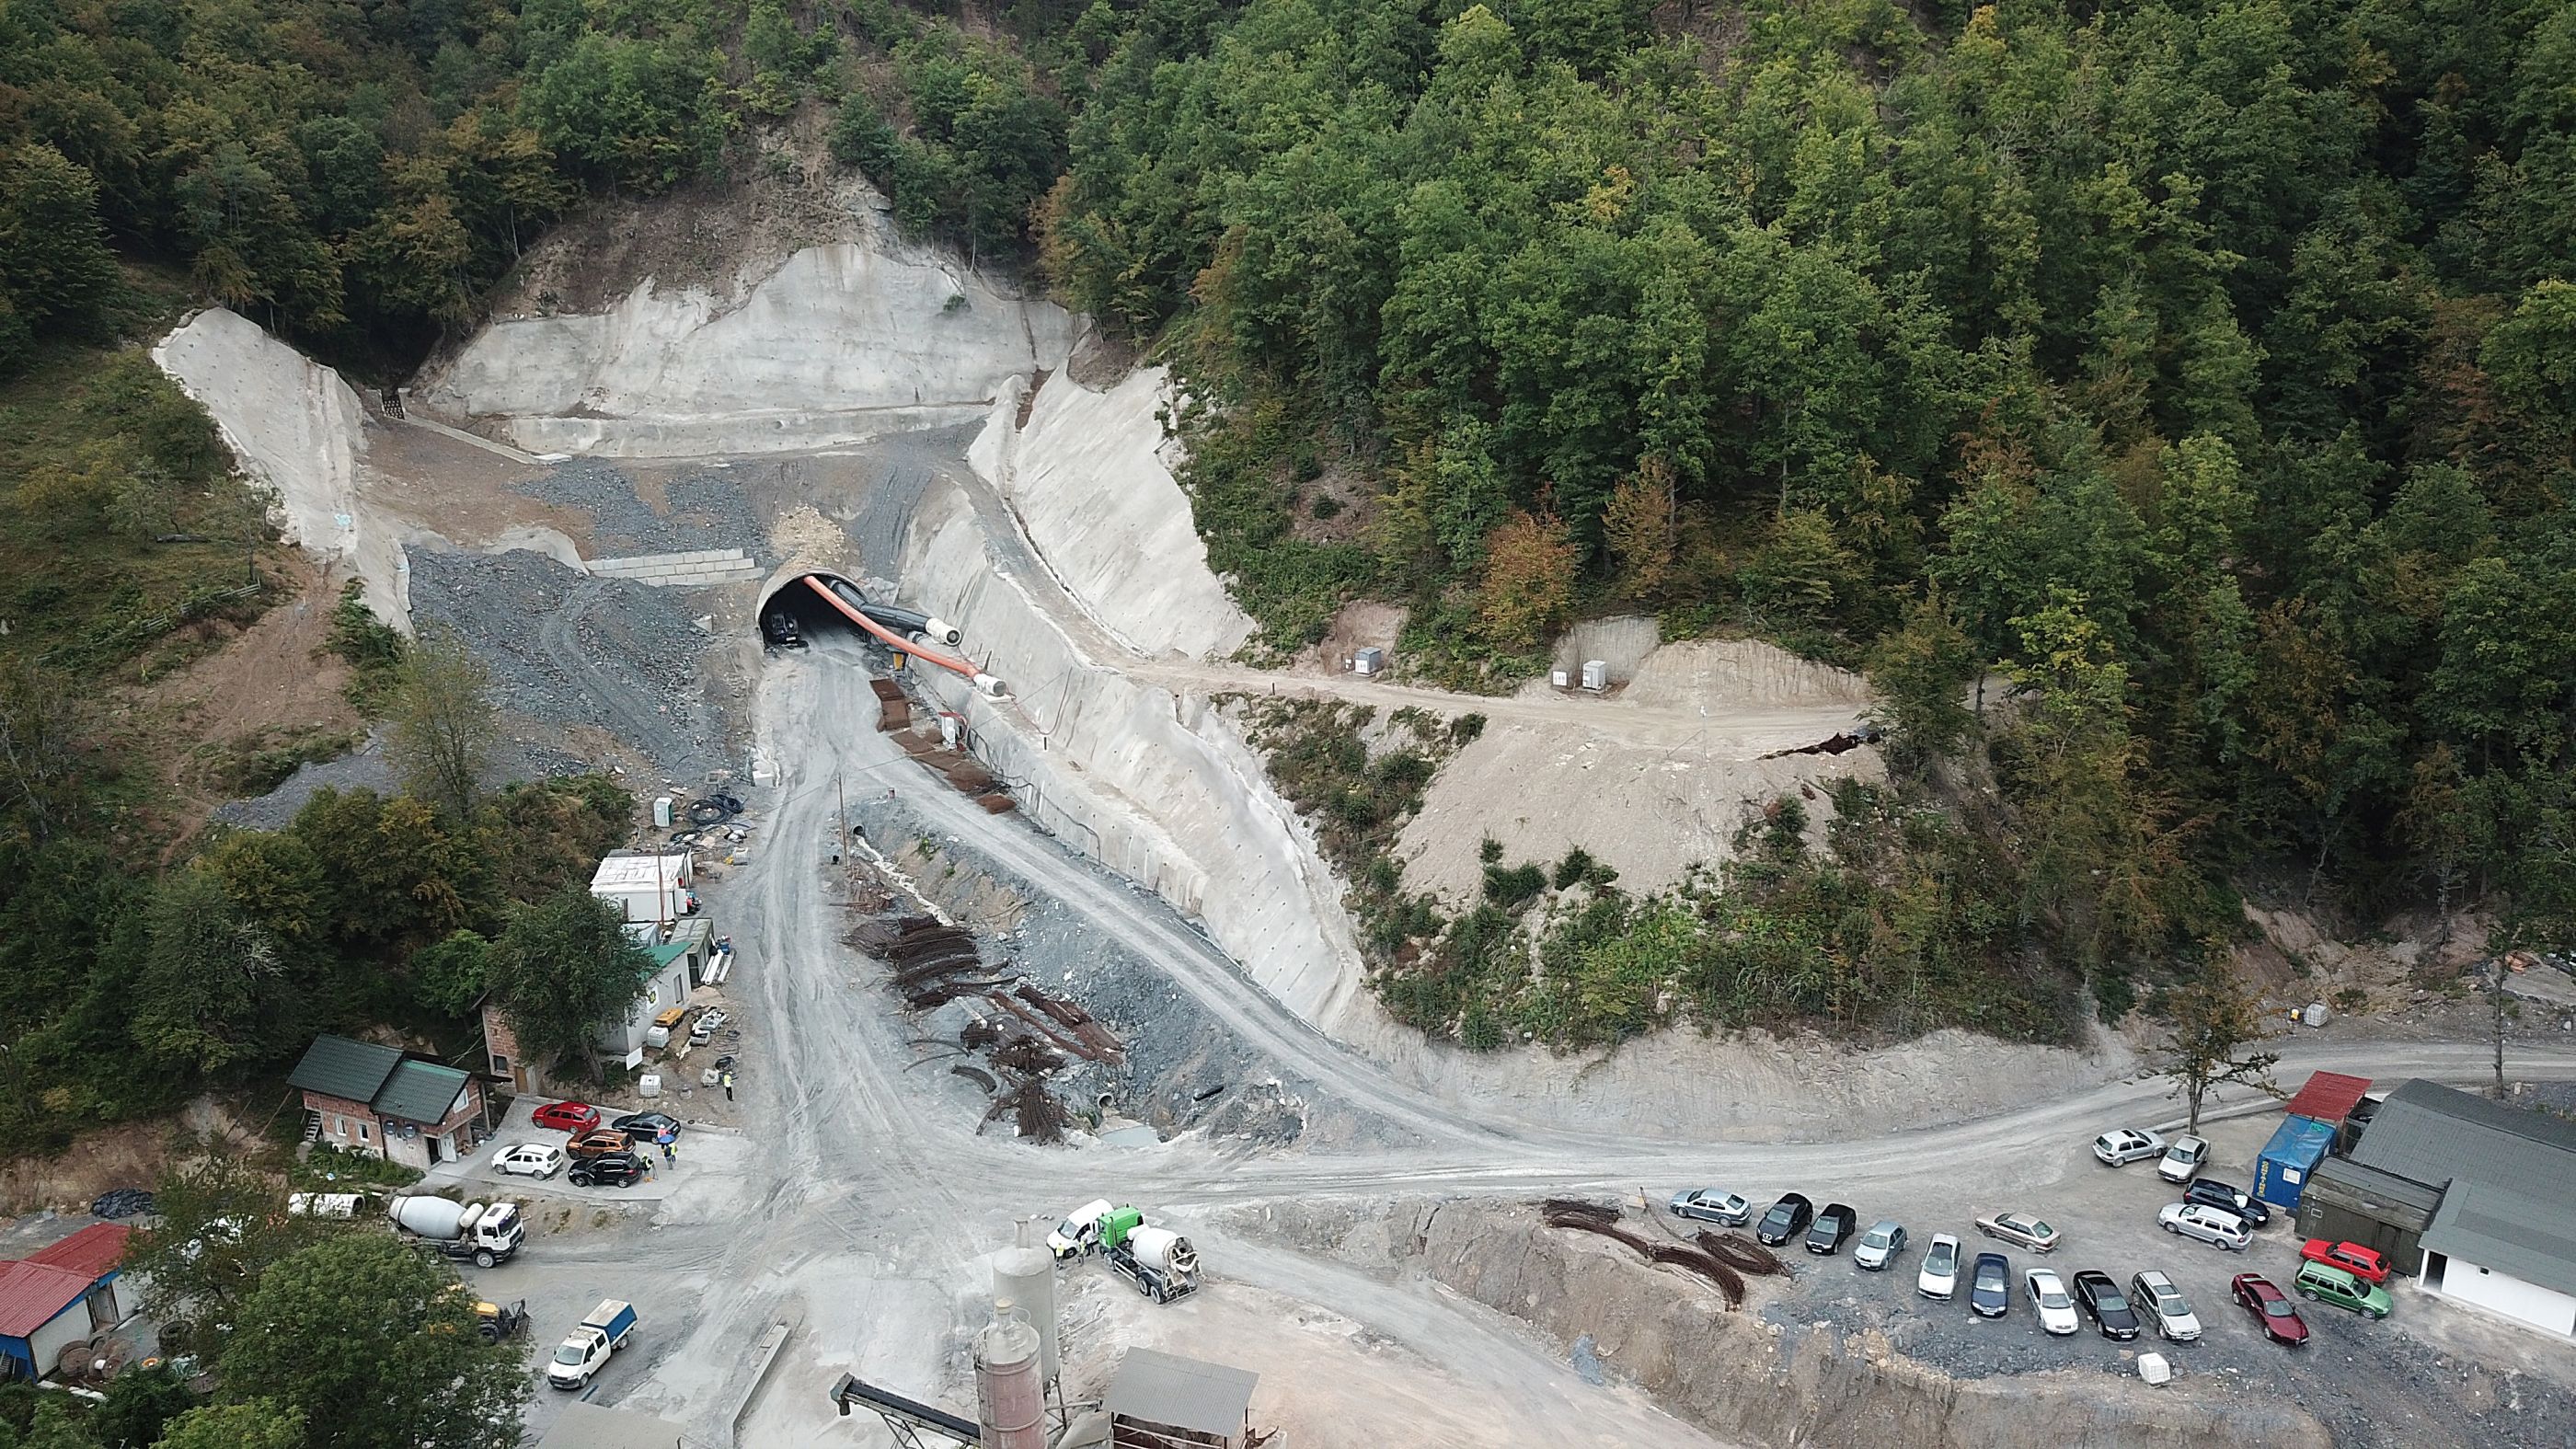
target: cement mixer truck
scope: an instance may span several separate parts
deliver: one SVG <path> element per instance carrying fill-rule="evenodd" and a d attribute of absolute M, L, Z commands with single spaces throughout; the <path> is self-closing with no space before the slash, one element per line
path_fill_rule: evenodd
<path fill-rule="evenodd" d="M 1122 1206 L 1100 1221 L 1100 1243 L 1111 1268 L 1134 1283 L 1141 1293 L 1162 1304 L 1187 1295 L 1198 1287 L 1198 1259 L 1188 1239 L 1168 1229 L 1144 1225 L 1140 1210 Z"/>
<path fill-rule="evenodd" d="M 524 1221 L 516 1203 L 461 1203 L 433 1196 L 397 1196 L 388 1204 L 387 1215 L 398 1234 L 407 1240 L 453 1260 L 471 1262 L 486 1269 L 514 1258 L 524 1238 Z"/>

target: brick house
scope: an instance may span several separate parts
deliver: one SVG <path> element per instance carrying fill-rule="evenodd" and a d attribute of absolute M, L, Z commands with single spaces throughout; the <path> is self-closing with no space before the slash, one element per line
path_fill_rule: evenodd
<path fill-rule="evenodd" d="M 489 1131 L 482 1083 L 461 1070 L 416 1058 L 395 1048 L 325 1035 L 317 1038 L 288 1080 L 303 1093 L 305 1107 L 321 1118 L 321 1140 L 341 1149 L 370 1153 L 420 1169 L 467 1156 Z"/>

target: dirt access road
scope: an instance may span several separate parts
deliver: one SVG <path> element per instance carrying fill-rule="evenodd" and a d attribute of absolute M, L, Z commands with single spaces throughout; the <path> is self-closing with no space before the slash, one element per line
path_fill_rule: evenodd
<path fill-rule="evenodd" d="M 1430 1099 L 1303 1024 L 1247 984 L 1221 953 L 1154 901 L 1028 828 L 928 785 L 870 725 L 875 711 L 853 651 L 824 640 L 805 656 L 775 662 L 760 683 L 760 731 L 788 772 L 759 856 L 709 896 L 743 952 L 734 991 L 765 1045 L 742 1082 L 753 1150 L 739 1173 L 716 1190 L 665 1207 L 636 1263 L 670 1302 L 627 1401 L 675 1417 L 709 1442 L 744 1442 L 840 1442 L 818 1390 L 844 1368 L 955 1397 L 941 1345 L 974 1321 L 984 1255 L 1009 1242 L 1012 1223 L 1098 1194 L 1140 1201 L 1188 1221 L 1217 1209 L 1332 1198 L 1377 1201 L 1400 1192 L 1519 1198 L 1545 1192 L 1627 1192 L 1711 1181 L 1836 1183 L 1838 1191 L 1897 1202 L 1933 1183 L 2042 1194 L 2066 1155 L 2056 1150 L 2113 1122 L 2167 1116 L 2163 1083 L 2125 1081 L 1938 1133 L 1883 1135 L 1858 1122 L 1844 1140 L 1785 1145 L 1639 1139 L 1518 1124 L 1486 1104 Z M 1134 1151 L 1041 1149 L 978 1134 L 940 1076 L 907 1070 L 919 1057 L 870 966 L 839 943 L 844 915 L 831 899 L 835 779 L 889 781 L 963 848 L 987 854 L 1168 970 L 1175 985 L 1289 1071 L 1341 1096 L 1374 1129 L 1346 1149 L 1243 1156 L 1189 1138 Z M 1695 1445 L 1705 1439 L 1638 1402 L 1587 1383 L 1534 1336 L 1480 1307 L 1322 1262 L 1240 1246 L 1211 1233 L 1213 1275 L 1279 1291 L 1360 1325 L 1433 1373 L 1492 1394 L 1512 1389 L 1509 1443 Z M 2284 1078 L 2318 1067 L 2473 1081 L 2486 1067 L 2481 1045 L 2351 1046 L 2314 1038 L 2285 1045 Z M 780 1320 L 801 1325 L 755 1404 L 748 1347 Z M 2576 1054 L 2516 1054 L 2522 1077 L 2576 1078 Z M 1617 1438 L 1598 1438 L 1620 1415 L 1633 1417 Z"/>

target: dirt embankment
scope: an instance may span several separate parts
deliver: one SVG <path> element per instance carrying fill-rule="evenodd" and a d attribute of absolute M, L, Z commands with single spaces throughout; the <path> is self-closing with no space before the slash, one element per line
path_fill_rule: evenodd
<path fill-rule="evenodd" d="M 1782 1327 L 1760 1312 L 1773 1293 L 1758 1279 L 1743 1311 L 1729 1312 L 1710 1286 L 1673 1270 L 1646 1266 L 1627 1248 L 1600 1238 L 1548 1228 L 1527 1208 L 1415 1200 L 1382 1215 L 1322 1204 L 1277 1203 L 1234 1225 L 1378 1272 L 1423 1277 L 1538 1329 L 1582 1361 L 1596 1356 L 1607 1375 L 1634 1383 L 1676 1415 L 1721 1438 L 1751 1443 L 1869 1446 L 1873 1449 L 2069 1449 L 2243 1443 L 2278 1449 L 2328 1449 L 2332 1439 L 2316 1420 L 2292 1408 L 2228 1399 L 2184 1380 L 2156 1389 L 2134 1379 L 2075 1371 L 1964 1381 L 1903 1358 L 1879 1335 L 1844 1335 L 1822 1326 Z"/>

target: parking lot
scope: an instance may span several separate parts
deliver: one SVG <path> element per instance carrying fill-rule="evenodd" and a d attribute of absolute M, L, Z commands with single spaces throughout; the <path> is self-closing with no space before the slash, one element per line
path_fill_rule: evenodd
<path fill-rule="evenodd" d="M 424 1176 L 423 1187 L 461 1186 L 472 1195 L 494 1194 L 519 1198 L 546 1198 L 595 1203 L 658 1203 L 687 1193 L 702 1177 L 734 1175 L 746 1160 L 745 1142 L 738 1130 L 692 1119 L 660 1101 L 646 1104 L 646 1109 L 668 1112 L 685 1123 L 675 1146 L 675 1161 L 667 1163 L 650 1143 L 638 1144 L 638 1155 L 646 1157 L 650 1175 L 628 1187 L 575 1186 L 564 1171 L 545 1178 L 500 1173 L 493 1168 L 494 1157 L 515 1144 L 540 1143 L 561 1147 L 569 1138 L 565 1132 L 536 1126 L 531 1120 L 533 1110 L 554 1097 L 522 1097 L 513 1102 L 492 1139 L 465 1160 L 437 1165 Z M 612 1120 L 627 1109 L 602 1107 L 603 1120 Z"/>
<path fill-rule="evenodd" d="M 1906 1355 L 1965 1379 L 2068 1370 L 2134 1375 L 2139 1352 L 2161 1353 L 2181 1385 L 2208 1378 L 2281 1396 L 2322 1419 L 2342 1442 L 2374 1444 L 2453 1442 L 2458 1429 L 2514 1399 L 2510 1378 L 2564 1348 L 2417 1290 L 2399 1273 L 2385 1284 L 2395 1303 L 2390 1318 L 2374 1323 L 2351 1311 L 2292 1297 L 2312 1336 L 2301 1349 L 2274 1345 L 2229 1294 L 2233 1276 L 2251 1271 L 2291 1293 L 2301 1240 L 2288 1212 L 2278 1210 L 2241 1253 L 2162 1231 L 2156 1213 L 2182 1190 L 2156 1176 L 2152 1160 L 2112 1169 L 2093 1160 L 2089 1136 L 2051 1145 L 2008 1172 L 1962 1183 L 1931 1173 L 1903 1204 L 1837 1195 L 1830 1181 L 1713 1184 L 1748 1196 L 1755 1220 L 1783 1191 L 1803 1191 L 1819 1209 L 1839 1200 L 1856 1208 L 1861 1231 L 1880 1218 L 1899 1220 L 1909 1231 L 1904 1253 L 1883 1272 L 1861 1270 L 1848 1244 L 1830 1259 L 1805 1253 L 1796 1237 L 1782 1251 L 1797 1278 L 1764 1312 L 1783 1326 L 1825 1324 L 1849 1333 L 1878 1332 Z M 2045 1333 L 2023 1285 L 2025 1270 L 2045 1266 L 2069 1282 L 2078 1271 L 2098 1268 L 2125 1291 L 2140 1269 L 2163 1271 L 2187 1297 L 2204 1330 L 2196 1343 L 2166 1343 L 2148 1327 L 2132 1343 L 2106 1340 L 2087 1319 L 2073 1336 Z M 2280 1118 L 2268 1112 L 2203 1126 L 2214 1151 L 2202 1176 L 2250 1189 L 2253 1160 Z M 1980 1319 L 1968 1305 L 1968 1266 L 1987 1251 L 2001 1252 L 2010 1263 L 2011 1308 L 2001 1320 Z M 2034 1212 L 2062 1233 L 2055 1251 L 2039 1254 L 1978 1233 L 1973 1219 L 2006 1210 Z M 1916 1294 L 1917 1271 L 1933 1234 L 1959 1236 L 1962 1272 L 1955 1298 L 1941 1303 Z M 2495 1442 L 2531 1443 L 2526 1422 Z"/>

